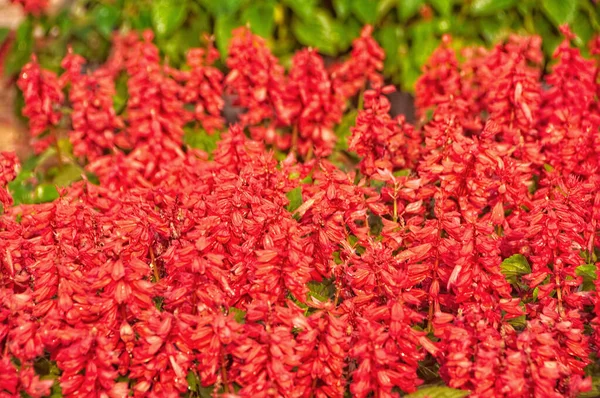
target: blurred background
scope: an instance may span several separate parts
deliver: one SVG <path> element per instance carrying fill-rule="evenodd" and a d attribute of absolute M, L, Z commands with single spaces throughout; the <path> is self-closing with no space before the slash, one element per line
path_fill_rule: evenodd
<path fill-rule="evenodd" d="M 2 73 L 0 96 L 0 150 L 14 149 L 21 150 L 19 113 L 21 98 L 14 85 L 18 72 L 35 51 L 43 67 L 58 71 L 68 45 L 89 60 L 91 66 L 101 63 L 109 54 L 112 33 L 119 31 L 151 29 L 155 32 L 155 41 L 166 61 L 173 66 L 181 66 L 188 48 L 201 46 L 204 33 L 212 34 L 224 60 L 232 29 L 247 23 L 255 33 L 266 38 L 273 51 L 287 67 L 293 51 L 302 46 L 314 47 L 331 60 L 346 53 L 364 24 L 375 25 L 375 37 L 386 51 L 385 76 L 401 90 L 392 97 L 394 113 L 405 113 L 410 120 L 412 112 L 411 92 L 422 67 L 445 33 L 452 35 L 454 48 L 477 45 L 489 46 L 513 33 L 541 35 L 544 39 L 543 44 L 547 62 L 561 39 L 558 26 L 567 22 L 578 37 L 575 43 L 588 55 L 585 45 L 594 34 L 600 32 L 600 5 L 594 0 L 217 0 L 0 0 L 0 66 Z"/>

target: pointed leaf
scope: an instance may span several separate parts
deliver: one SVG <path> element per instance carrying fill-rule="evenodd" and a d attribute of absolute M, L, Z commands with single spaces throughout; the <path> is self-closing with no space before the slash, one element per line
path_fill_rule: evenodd
<path fill-rule="evenodd" d="M 373 24 L 376 22 L 378 13 L 378 0 L 352 0 L 352 11 L 354 15 L 358 18 L 358 20 L 364 24 Z"/>
<path fill-rule="evenodd" d="M 304 19 L 308 19 L 312 18 L 314 13 L 317 2 L 317 0 L 283 0 L 283 3 L 290 7 L 294 13 Z"/>
<path fill-rule="evenodd" d="M 514 6 L 517 2 L 517 0 L 474 0 L 471 5 L 471 14 L 478 16 L 488 15 L 492 15 L 500 11 L 508 9 Z"/>
<path fill-rule="evenodd" d="M 437 12 L 439 12 L 441 15 L 446 16 L 450 14 L 452 10 L 453 2 L 453 0 L 429 0 L 429 2 Z"/>
<path fill-rule="evenodd" d="M 275 4 L 271 2 L 254 3 L 247 8 L 246 8 L 242 14 L 242 22 L 250 25 L 251 31 L 260 36 L 267 38 L 272 36 L 275 25 L 274 17 L 275 13 Z"/>
<path fill-rule="evenodd" d="M 216 17 L 215 26 L 215 37 L 217 46 L 219 51 L 221 55 L 222 60 L 225 61 L 228 55 L 229 45 L 230 40 L 232 36 L 232 30 L 241 25 L 237 18 L 233 15 L 224 15 Z"/>
<path fill-rule="evenodd" d="M 522 254 L 516 254 L 502 261 L 500 268 L 502 273 L 506 278 L 509 283 L 513 284 L 517 283 L 517 277 L 527 274 L 531 273 L 531 268 L 527 260 Z"/>
<path fill-rule="evenodd" d="M 287 197 L 289 201 L 289 203 L 287 207 L 287 210 L 293 213 L 294 212 L 301 206 L 303 202 L 302 195 L 302 189 L 301 187 L 297 187 L 287 193 Z"/>
<path fill-rule="evenodd" d="M 348 17 L 350 13 L 352 4 L 352 0 L 333 0 L 333 6 L 337 17 L 341 19 L 344 19 Z"/>
<path fill-rule="evenodd" d="M 111 38 L 113 31 L 117 25 L 119 21 L 121 13 L 120 9 L 114 5 L 108 4 L 101 4 L 95 8 L 93 12 L 96 29 L 107 39 Z"/>
<path fill-rule="evenodd" d="M 542 0 L 542 8 L 544 12 L 548 17 L 554 24 L 556 26 L 572 22 L 576 14 L 577 8 L 577 0 Z"/>
<path fill-rule="evenodd" d="M 151 11 L 153 27 L 159 37 L 167 37 L 174 33 L 183 23 L 185 21 L 187 14 L 187 0 L 181 0 L 176 1 L 168 0 L 153 0 L 151 3 Z"/>
<path fill-rule="evenodd" d="M 55 186 L 51 184 L 47 183 L 42 183 L 35 188 L 34 197 L 34 203 L 44 203 L 51 202 L 59 198 L 59 194 Z"/>
<path fill-rule="evenodd" d="M 308 283 L 309 292 L 308 294 L 316 299 L 321 302 L 326 302 L 334 297 L 336 289 L 334 285 L 330 279 L 326 279 L 318 283 L 314 281 Z"/>
<path fill-rule="evenodd" d="M 234 318 L 237 323 L 244 324 L 245 322 L 246 311 L 244 311 L 234 307 L 232 307 L 228 310 L 231 315 L 232 313 Z"/>
<path fill-rule="evenodd" d="M 398 7 L 398 15 L 401 21 L 405 21 L 417 14 L 420 8 L 424 1 L 425 0 L 399 0 Z"/>
<path fill-rule="evenodd" d="M 296 37 L 301 44 L 315 48 L 324 54 L 329 55 L 337 55 L 339 45 L 341 41 L 340 35 L 341 29 L 336 21 L 329 12 L 321 9 L 314 12 L 312 18 L 305 20 L 295 18 L 292 24 L 292 28 Z"/>
<path fill-rule="evenodd" d="M 208 134 L 205 130 L 200 128 L 196 129 L 188 128 L 184 128 L 185 132 L 184 137 L 184 143 L 193 148 L 202 150 L 210 155 L 211 155 L 214 150 L 217 146 L 217 143 L 220 139 L 220 135 L 217 131 L 212 134 Z"/>
<path fill-rule="evenodd" d="M 576 268 L 576 273 L 578 276 L 582 276 L 584 280 L 593 282 L 597 277 L 597 268 L 595 264 L 585 264 Z"/>
<path fill-rule="evenodd" d="M 83 169 L 77 165 L 73 164 L 65 164 L 59 171 L 57 175 L 53 179 L 53 184 L 62 187 L 68 186 L 77 181 L 81 180 L 84 173 Z"/>
<path fill-rule="evenodd" d="M 455 389 L 449 387 L 441 386 L 424 386 L 417 391 L 411 394 L 405 395 L 405 398 L 462 398 L 468 396 L 469 392 L 467 391 Z"/>

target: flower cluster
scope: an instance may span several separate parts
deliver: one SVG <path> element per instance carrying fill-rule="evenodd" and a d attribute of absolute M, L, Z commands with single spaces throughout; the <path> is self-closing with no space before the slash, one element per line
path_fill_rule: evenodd
<path fill-rule="evenodd" d="M 69 129 L 74 156 L 63 156 L 97 177 L 98 185 L 85 179 L 60 190 L 60 198 L 50 203 L 12 206 L 5 187 L 15 177 L 18 163 L 14 154 L 0 156 L 0 299 L 0 395 L 120 396 L 177 397 L 209 393 L 213 396 L 304 397 L 389 397 L 414 392 L 424 384 L 444 382 L 448 388 L 467 390 L 474 397 L 573 397 L 592 388 L 593 361 L 600 352 L 600 283 L 596 277 L 600 240 L 599 66 L 571 47 L 572 33 L 566 28 L 549 75 L 542 76 L 539 38 L 512 36 L 492 49 L 468 49 L 458 58 L 446 36 L 417 83 L 418 125 L 390 115 L 389 86 L 384 86 L 379 73 L 384 55 L 366 26 L 348 58 L 328 68 L 315 48 L 299 51 L 287 74 L 264 40 L 242 27 L 234 31 L 225 74 L 212 65 L 218 55 L 209 39 L 207 48 L 191 50 L 184 71 L 163 65 L 150 33 L 117 37 L 115 53 L 104 66 L 83 73 L 84 60 L 69 52 L 59 77 L 41 69 L 34 58 L 19 78 L 33 136 L 56 141 L 54 130 L 61 123 Z M 335 130 L 347 110 L 357 113 L 345 150 L 337 151 Z M 238 123 L 224 128 L 222 94 L 230 94 L 243 110 Z M 114 80 L 126 75 L 128 100 L 121 113 L 113 107 Z M 184 144 L 184 128 L 208 140 L 219 136 L 214 148 Z M 69 108 L 64 117 L 56 104 Z"/>

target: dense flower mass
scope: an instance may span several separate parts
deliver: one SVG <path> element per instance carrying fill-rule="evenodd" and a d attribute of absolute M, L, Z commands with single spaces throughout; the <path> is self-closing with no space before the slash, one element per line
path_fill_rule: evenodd
<path fill-rule="evenodd" d="M 191 50 L 183 71 L 163 64 L 150 32 L 116 37 L 114 53 L 106 65 L 84 72 L 85 60 L 69 51 L 60 77 L 40 68 L 34 57 L 19 78 L 32 137 L 65 150 L 58 132 L 66 129 L 72 147 L 57 168 L 83 169 L 78 181 L 58 190 L 59 198 L 47 203 L 13 205 L 7 186 L 17 176 L 19 160 L 12 154 L 0 153 L 0 395 L 121 397 L 126 396 L 391 397 L 414 392 L 423 385 L 444 383 L 449 388 L 465 390 L 473 397 L 573 397 L 592 389 L 600 343 L 600 302 L 596 274 L 600 243 L 600 144 L 599 61 L 586 60 L 570 43 L 575 36 L 566 28 L 548 75 L 542 73 L 539 38 L 512 36 L 492 49 L 467 49 L 459 58 L 446 36 L 417 83 L 418 125 L 390 115 L 390 91 L 379 74 L 384 55 L 366 26 L 347 59 L 328 68 L 315 48 L 297 52 L 287 73 L 262 39 L 242 27 L 234 31 L 225 74 L 212 65 L 219 55 L 209 39 L 207 48 Z M 231 94 L 242 112 L 238 123 L 225 127 L 222 94 Z M 127 103 L 116 109 L 115 79 L 126 77 Z M 344 112 L 356 115 L 351 125 L 343 125 Z"/>

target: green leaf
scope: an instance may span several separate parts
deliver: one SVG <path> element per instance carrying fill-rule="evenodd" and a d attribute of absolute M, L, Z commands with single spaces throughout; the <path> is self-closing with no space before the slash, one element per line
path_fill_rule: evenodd
<path fill-rule="evenodd" d="M 431 0 L 427 1 L 433 6 L 433 8 L 437 10 L 437 12 L 444 16 L 447 16 L 451 14 L 453 4 L 453 0 Z"/>
<path fill-rule="evenodd" d="M 422 21 L 413 25 L 411 33 L 412 33 L 412 44 L 410 48 L 410 53 L 409 58 L 412 58 L 413 62 L 419 72 L 423 65 L 429 58 L 438 45 L 439 40 L 435 35 L 435 21 Z"/>
<path fill-rule="evenodd" d="M 217 131 L 212 134 L 208 134 L 204 129 L 200 128 L 195 129 L 189 128 L 184 128 L 185 132 L 184 137 L 184 143 L 188 145 L 193 148 L 202 150 L 211 155 L 214 150 L 217 146 L 217 143 L 220 139 L 220 135 Z"/>
<path fill-rule="evenodd" d="M 162 312 L 163 311 L 164 297 L 158 296 L 154 297 L 153 296 L 153 301 L 156 308 L 158 310 Z"/>
<path fill-rule="evenodd" d="M 34 194 L 34 203 L 44 203 L 51 202 L 59 198 L 59 194 L 56 188 L 53 184 L 43 183 L 38 185 L 35 189 Z"/>
<path fill-rule="evenodd" d="M 515 318 L 510 318 L 507 322 L 517 329 L 520 330 L 524 329 L 527 323 L 525 315 L 522 315 Z"/>
<path fill-rule="evenodd" d="M 232 30 L 241 25 L 240 23 L 234 15 L 217 16 L 215 23 L 215 38 L 217 46 L 221 55 L 222 60 L 225 61 L 227 57 L 229 48 L 229 43 L 231 39 L 232 35 Z"/>
<path fill-rule="evenodd" d="M 562 38 L 556 34 L 554 26 L 550 22 L 545 16 L 539 13 L 533 16 L 533 24 L 536 32 L 543 38 L 542 45 L 544 52 L 549 58 L 553 53 L 558 44 L 562 41 Z"/>
<path fill-rule="evenodd" d="M 190 48 L 195 47 L 201 47 L 200 32 L 192 30 L 186 27 L 185 29 L 179 29 L 170 37 L 166 39 L 159 39 L 157 40 L 159 47 L 167 59 L 169 64 L 173 66 L 177 66 L 182 65 L 185 61 L 185 55 Z"/>
<path fill-rule="evenodd" d="M 119 8 L 113 5 L 109 4 L 101 4 L 93 10 L 93 14 L 96 27 L 99 33 L 103 35 L 107 39 L 111 39 L 112 34 L 119 21 L 121 12 Z"/>
<path fill-rule="evenodd" d="M 468 396 L 469 392 L 467 391 L 455 389 L 449 387 L 441 386 L 423 386 L 417 391 L 413 393 L 403 396 L 406 398 L 462 398 Z"/>
<path fill-rule="evenodd" d="M 556 27 L 563 24 L 572 22 L 576 14 L 577 8 L 577 0 L 542 0 L 542 9 L 549 19 L 553 22 Z"/>
<path fill-rule="evenodd" d="M 384 71 L 387 76 L 398 71 L 400 67 L 399 62 L 399 55 L 398 51 L 402 41 L 403 32 L 401 27 L 396 25 L 386 25 L 376 31 L 375 36 L 385 52 L 386 56 L 384 63 Z"/>
<path fill-rule="evenodd" d="M 246 311 L 241 310 L 235 307 L 231 307 L 230 309 L 229 307 L 229 313 L 233 315 L 234 319 L 237 323 L 244 324 L 245 322 Z"/>
<path fill-rule="evenodd" d="M 586 50 L 587 44 L 594 34 L 594 29 L 588 16 L 583 12 L 579 11 L 576 16 L 571 26 L 572 30 L 577 36 L 575 43 L 583 50 L 582 52 Z"/>
<path fill-rule="evenodd" d="M 7 39 L 10 32 L 10 29 L 6 28 L 0 28 L 0 46 L 4 44 L 5 40 Z"/>
<path fill-rule="evenodd" d="M 113 106 L 117 114 L 121 114 L 124 110 L 128 100 L 128 89 L 127 84 L 128 76 L 123 72 L 116 80 L 115 85 L 115 94 L 113 97 Z"/>
<path fill-rule="evenodd" d="M 393 175 L 396 177 L 407 177 L 411 175 L 412 171 L 413 170 L 406 168 L 408 169 L 403 169 L 393 172 Z"/>
<path fill-rule="evenodd" d="M 213 15 L 218 17 L 221 16 L 232 16 L 237 13 L 245 2 L 244 0 L 201 0 L 201 4 Z M 171 1 L 176 1 L 174 0 L 168 0 Z"/>
<path fill-rule="evenodd" d="M 496 13 L 510 8 L 514 6 L 517 2 L 517 0 L 474 0 L 471 5 L 471 14 L 476 16 L 491 15 Z"/>
<path fill-rule="evenodd" d="M 377 20 L 380 21 L 385 17 L 387 16 L 390 10 L 396 6 L 398 0 L 379 0 L 378 4 L 377 15 Z"/>
<path fill-rule="evenodd" d="M 187 0 L 153 0 L 151 3 L 151 12 L 153 25 L 158 37 L 167 37 L 174 33 L 183 23 L 185 21 L 187 14 Z M 221 3 L 222 1 L 216 2 Z"/>
<path fill-rule="evenodd" d="M 249 24 L 252 31 L 258 35 L 267 38 L 271 37 L 273 33 L 275 25 L 274 17 L 275 11 L 275 4 L 270 1 L 252 4 L 242 12 L 242 22 Z"/>
<path fill-rule="evenodd" d="M 14 180 L 8 183 L 8 188 L 11 195 L 13 199 L 15 205 L 24 204 L 29 204 L 33 202 L 33 192 L 35 188 L 36 179 L 34 174 L 32 170 L 27 170 L 23 168 Z"/>
<path fill-rule="evenodd" d="M 360 34 L 363 25 L 360 24 L 356 18 L 351 18 L 342 23 L 336 23 L 335 27 L 337 32 L 337 36 L 339 40 L 336 45 L 338 52 L 344 52 L 349 49 L 352 44 L 353 40 L 357 38 Z"/>
<path fill-rule="evenodd" d="M 60 168 L 57 175 L 53 179 L 53 184 L 60 187 L 64 187 L 68 186 L 77 181 L 81 181 L 84 170 L 76 164 L 66 164 L 61 168 Z"/>
<path fill-rule="evenodd" d="M 477 23 L 478 23 L 479 30 L 485 39 L 489 43 L 496 43 L 501 39 L 505 32 L 505 30 L 509 30 L 509 27 L 505 27 L 497 18 L 491 17 L 487 17 L 478 19 Z"/>
<path fill-rule="evenodd" d="M 190 391 L 197 392 L 200 384 L 200 381 L 196 373 L 191 370 L 187 373 L 186 379 L 188 383 L 188 387 Z"/>
<path fill-rule="evenodd" d="M 506 278 L 509 283 L 513 284 L 517 284 L 517 277 L 527 274 L 531 273 L 531 268 L 527 260 L 522 254 L 516 254 L 502 261 L 500 268 L 502 273 Z"/>
<path fill-rule="evenodd" d="M 343 20 L 347 18 L 350 14 L 351 9 L 353 0 L 333 0 L 333 7 L 335 11 L 337 17 Z"/>
<path fill-rule="evenodd" d="M 575 269 L 575 273 L 583 278 L 583 283 L 581 289 L 586 292 L 592 291 L 595 287 L 594 282 L 598 276 L 596 266 L 595 264 L 585 264 L 581 265 Z"/>
<path fill-rule="evenodd" d="M 130 22 L 133 28 L 137 30 L 143 30 L 147 29 L 152 28 L 153 24 L 152 12 L 150 8 L 140 8 L 138 12 L 132 15 Z"/>
<path fill-rule="evenodd" d="M 378 6 L 379 0 L 352 0 L 352 4 L 351 6 L 353 14 L 358 18 L 358 20 L 364 24 L 373 24 L 376 22 L 378 14 Z"/>
<path fill-rule="evenodd" d="M 405 21 L 417 14 L 420 8 L 423 3 L 423 0 L 399 0 L 398 7 L 398 15 L 401 21 Z"/>
<path fill-rule="evenodd" d="M 293 10 L 294 13 L 303 19 L 308 19 L 313 18 L 315 11 L 317 0 L 283 0 L 283 3 Z"/>
<path fill-rule="evenodd" d="M 597 276 L 597 268 L 595 264 L 583 264 L 585 265 L 578 266 L 576 269 L 576 275 L 579 276 L 583 277 L 584 281 L 587 282 L 592 282 L 596 280 Z"/>
<path fill-rule="evenodd" d="M 286 195 L 289 201 L 289 203 L 287 207 L 287 210 L 292 213 L 294 212 L 302 205 L 303 201 L 302 194 L 302 190 L 301 186 L 299 186 L 288 192 Z"/>
<path fill-rule="evenodd" d="M 326 302 L 329 300 L 334 298 L 336 290 L 334 283 L 329 279 L 325 279 L 320 282 L 313 281 L 306 283 L 309 290 L 308 295 L 313 297 L 321 302 Z"/>
<path fill-rule="evenodd" d="M 354 126 L 358 112 L 357 110 L 353 109 L 344 115 L 341 122 L 337 127 L 335 131 L 337 138 L 336 146 L 336 150 L 348 150 L 348 139 L 351 133 L 349 129 Z"/>
<path fill-rule="evenodd" d="M 19 72 L 22 68 L 30 59 L 33 49 L 33 23 L 30 17 L 20 24 L 16 32 L 15 40 L 6 57 L 4 64 L 4 71 L 5 75 L 10 76 L 14 75 Z"/>
<path fill-rule="evenodd" d="M 199 397 L 202 398 L 213 398 L 215 395 L 215 391 L 214 393 L 215 387 L 214 385 L 208 387 L 200 386 Z"/>
<path fill-rule="evenodd" d="M 292 28 L 296 37 L 301 44 L 315 48 L 324 54 L 333 56 L 337 54 L 339 45 L 341 41 L 340 34 L 342 30 L 336 21 L 332 17 L 330 13 L 325 10 L 320 9 L 314 12 L 313 17 L 308 20 L 304 20 L 295 18 L 292 24 Z"/>
<path fill-rule="evenodd" d="M 417 79 L 420 75 L 419 67 L 417 67 L 409 56 L 402 56 L 400 61 L 402 69 L 401 78 L 402 89 L 406 91 L 412 92 L 414 89 L 414 85 Z"/>

